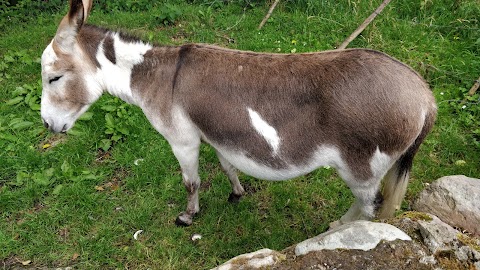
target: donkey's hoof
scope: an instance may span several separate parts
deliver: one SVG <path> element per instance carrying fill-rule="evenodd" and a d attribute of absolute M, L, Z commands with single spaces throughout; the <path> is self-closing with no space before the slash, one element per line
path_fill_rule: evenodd
<path fill-rule="evenodd" d="M 233 192 L 231 193 L 230 194 L 228 200 L 228 202 L 233 203 L 238 203 L 242 197 L 242 195 L 240 195 L 234 194 Z"/>
<path fill-rule="evenodd" d="M 175 223 L 177 226 L 181 226 L 184 227 L 192 225 L 193 222 L 192 217 L 192 216 L 186 213 L 183 212 L 179 214 L 179 215 L 176 219 Z"/>

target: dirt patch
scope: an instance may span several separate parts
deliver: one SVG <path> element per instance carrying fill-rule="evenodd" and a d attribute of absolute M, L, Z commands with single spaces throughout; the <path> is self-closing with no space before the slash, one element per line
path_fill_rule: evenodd
<path fill-rule="evenodd" d="M 253 184 L 249 182 L 243 182 L 245 183 L 241 183 L 245 191 L 245 195 L 246 194 L 250 195 L 255 193 L 259 191 L 260 189 L 256 186 Z"/>
<path fill-rule="evenodd" d="M 15 265 L 20 263 L 21 261 L 20 259 L 14 256 L 12 256 L 7 258 L 6 258 L 2 260 L 0 266 L 1 264 L 2 269 L 9 269 L 13 267 Z"/>
<path fill-rule="evenodd" d="M 105 182 L 99 185 L 95 186 L 95 189 L 100 192 L 105 191 L 115 191 L 119 189 L 123 184 L 123 180 L 130 175 L 131 172 L 126 169 L 122 167 L 114 171 L 113 175 Z"/>
<path fill-rule="evenodd" d="M 105 151 L 101 149 L 98 149 L 97 156 L 96 154 L 95 162 L 100 163 L 102 163 L 109 160 L 111 157 L 111 153 L 109 151 Z"/>
<path fill-rule="evenodd" d="M 54 134 L 50 136 L 49 136 L 37 146 L 40 151 L 47 151 L 64 142 L 67 140 L 67 136 L 64 134 Z"/>
<path fill-rule="evenodd" d="M 212 181 L 209 179 L 205 179 L 205 180 L 201 182 L 200 186 L 200 190 L 202 191 L 206 191 L 210 190 L 210 189 L 212 185 Z"/>

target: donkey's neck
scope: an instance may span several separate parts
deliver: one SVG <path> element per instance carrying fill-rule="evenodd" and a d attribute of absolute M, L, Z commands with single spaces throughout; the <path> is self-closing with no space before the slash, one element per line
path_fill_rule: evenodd
<path fill-rule="evenodd" d="M 120 33 L 107 30 L 93 26 L 83 28 L 84 42 L 84 47 L 87 54 L 97 67 L 97 71 L 94 77 L 98 84 L 105 91 L 129 103 L 138 104 L 132 92 L 132 71 L 135 66 L 144 62 L 144 57 L 145 53 L 154 47 L 150 44 L 128 37 Z"/>

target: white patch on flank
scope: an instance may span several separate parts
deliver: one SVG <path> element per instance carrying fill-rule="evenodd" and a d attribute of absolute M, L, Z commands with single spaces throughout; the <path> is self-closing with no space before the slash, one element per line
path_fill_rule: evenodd
<path fill-rule="evenodd" d="M 236 168 L 248 175 L 261 179 L 270 180 L 286 180 L 306 174 L 320 167 L 326 166 L 330 166 L 337 169 L 342 176 L 351 176 L 350 171 L 342 159 L 339 151 L 334 145 L 321 145 L 313 152 L 309 162 L 302 165 L 289 165 L 285 168 L 279 169 L 275 169 L 260 163 L 248 157 L 244 154 L 238 151 L 221 147 L 212 143 L 215 149 L 221 153 L 227 161 L 231 163 Z"/>
<path fill-rule="evenodd" d="M 257 132 L 264 137 L 264 139 L 268 142 L 272 149 L 275 155 L 276 154 L 277 154 L 279 149 L 280 143 L 280 139 L 278 135 L 276 130 L 264 120 L 261 117 L 258 113 L 250 108 L 247 107 L 248 112 L 250 117 L 251 123 Z"/>
<path fill-rule="evenodd" d="M 377 148 L 370 160 L 370 168 L 373 175 L 372 177 L 378 179 L 379 179 L 383 178 L 385 174 L 388 170 L 393 164 L 393 160 L 390 156 L 386 154 L 381 152 L 378 146 L 377 147 Z"/>
<path fill-rule="evenodd" d="M 153 47 L 149 44 L 147 44 L 140 42 L 125 42 L 121 40 L 118 33 L 113 34 L 116 63 L 114 64 L 106 58 L 103 48 L 103 42 L 100 43 L 96 57 L 101 66 L 101 70 L 98 70 L 98 73 L 102 74 L 103 80 L 103 88 L 109 93 L 120 98 L 129 103 L 134 103 L 131 88 L 131 74 L 134 66 L 143 62 L 145 53 Z"/>

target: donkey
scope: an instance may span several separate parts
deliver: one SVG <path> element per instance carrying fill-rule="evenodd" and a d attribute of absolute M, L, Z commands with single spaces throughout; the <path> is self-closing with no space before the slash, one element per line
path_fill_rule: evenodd
<path fill-rule="evenodd" d="M 380 52 L 364 49 L 352 49 L 296 54 L 277 54 L 232 50 L 204 44 L 188 44 L 180 46 L 154 46 L 121 33 L 86 24 L 93 0 L 71 0 L 69 12 L 61 21 L 55 36 L 42 55 L 42 82 L 41 115 L 44 125 L 53 132 L 66 132 L 75 122 L 105 91 L 141 108 L 152 125 L 169 143 L 181 167 L 183 181 L 188 194 L 188 204 L 185 211 L 178 215 L 176 224 L 191 226 L 193 216 L 199 212 L 199 190 L 200 182 L 198 171 L 199 148 L 202 141 L 211 145 L 215 150 L 221 165 L 231 183 L 232 191 L 229 200 L 236 201 L 245 193 L 237 175 L 237 169 L 254 177 L 269 180 L 284 180 L 303 175 L 323 166 L 334 167 L 351 190 L 355 198 L 353 205 L 335 225 L 359 219 L 383 218 L 392 216 L 404 197 L 414 156 L 433 125 L 436 117 L 436 103 L 426 82 L 408 66 Z"/>

